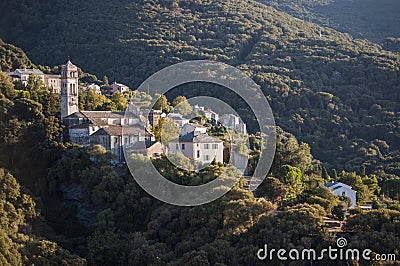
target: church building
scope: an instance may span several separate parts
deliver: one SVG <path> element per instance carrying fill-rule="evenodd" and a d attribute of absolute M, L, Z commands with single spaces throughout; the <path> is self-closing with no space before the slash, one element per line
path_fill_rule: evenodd
<path fill-rule="evenodd" d="M 61 67 L 61 117 L 63 124 L 67 126 L 70 140 L 72 142 L 82 146 L 101 145 L 108 151 L 114 154 L 116 162 L 125 162 L 123 151 L 123 147 L 128 148 L 132 146 L 137 142 L 150 141 L 154 140 L 153 136 L 147 131 L 144 124 L 139 117 L 132 117 L 126 118 L 124 112 L 104 111 L 79 111 L 78 98 L 79 89 L 78 91 L 79 81 L 78 68 L 70 60 L 66 64 Z"/>

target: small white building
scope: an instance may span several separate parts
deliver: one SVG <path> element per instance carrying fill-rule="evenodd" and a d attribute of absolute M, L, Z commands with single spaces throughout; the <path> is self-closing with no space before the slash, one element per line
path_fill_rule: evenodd
<path fill-rule="evenodd" d="M 239 124 L 235 126 L 235 132 L 238 133 L 243 134 L 247 134 L 247 127 L 245 123 L 239 123 Z"/>
<path fill-rule="evenodd" d="M 129 87 L 123 84 L 122 84 L 115 82 L 114 83 L 110 85 L 110 91 L 112 94 L 117 92 L 124 93 L 129 92 Z"/>
<path fill-rule="evenodd" d="M 204 110 L 204 114 L 207 119 L 215 123 L 217 123 L 219 120 L 219 114 L 215 112 L 210 109 L 209 109 L 205 111 Z"/>
<path fill-rule="evenodd" d="M 101 89 L 102 88 L 98 85 L 94 83 L 93 83 L 89 85 L 86 85 L 88 86 L 82 88 L 83 91 L 92 90 L 97 94 L 101 95 L 102 94 Z"/>
<path fill-rule="evenodd" d="M 25 87 L 28 84 L 29 76 L 33 75 L 34 77 L 38 77 L 51 92 L 59 94 L 61 93 L 61 75 L 49 74 L 45 74 L 41 71 L 38 69 L 16 69 L 15 71 L 7 73 L 7 76 L 11 77 L 13 81 L 20 80 Z"/>
<path fill-rule="evenodd" d="M 191 123 L 186 123 L 188 124 L 184 124 L 181 128 L 180 135 L 183 136 L 190 133 L 194 132 L 196 134 L 194 135 L 206 134 L 207 132 L 207 127 L 202 126 L 202 125 Z"/>
<path fill-rule="evenodd" d="M 225 127 L 230 129 L 234 129 L 236 125 L 238 125 L 240 122 L 240 117 L 233 114 L 225 114 L 221 116 L 220 121 Z"/>
<path fill-rule="evenodd" d="M 373 208 L 371 204 L 359 204 L 359 207 L 362 209 L 360 210 L 367 211 L 373 210 Z"/>
<path fill-rule="evenodd" d="M 179 127 L 183 127 L 184 125 L 189 123 L 190 119 L 183 117 L 181 114 L 177 113 L 170 113 L 166 116 L 170 119 Z"/>
<path fill-rule="evenodd" d="M 332 191 L 334 195 L 339 196 L 347 196 L 351 201 L 351 206 L 349 207 L 353 208 L 356 207 L 357 202 L 356 199 L 356 191 L 352 189 L 352 187 L 343 183 L 339 182 L 330 182 L 324 185 L 326 187 Z"/>
<path fill-rule="evenodd" d="M 195 132 L 191 132 L 169 142 L 169 151 L 173 153 L 182 153 L 186 157 L 197 161 L 203 164 L 208 164 L 215 160 L 215 162 L 223 162 L 223 141 L 216 138 L 212 137 L 207 134 L 202 134 L 196 135 Z"/>
<path fill-rule="evenodd" d="M 194 106 L 193 107 L 193 112 L 195 113 L 200 112 L 204 112 L 205 111 L 205 107 L 197 105 L 196 105 Z"/>
<path fill-rule="evenodd" d="M 17 69 L 14 71 L 6 74 L 11 77 L 13 81 L 16 80 L 21 80 L 21 81 L 25 87 L 26 86 L 28 82 L 29 76 L 32 75 L 39 78 L 45 83 L 44 73 L 38 69 Z"/>
<path fill-rule="evenodd" d="M 137 125 L 123 127 L 118 125 L 116 126 L 111 126 L 103 127 L 96 131 L 96 132 L 89 136 L 90 145 L 99 145 L 103 146 L 106 150 L 112 153 L 116 156 L 117 162 L 125 162 L 125 157 L 123 151 L 124 148 L 130 148 L 135 144 L 140 141 L 151 141 L 152 137 L 145 129 L 144 125 Z"/>
<path fill-rule="evenodd" d="M 54 93 L 60 94 L 61 92 L 61 75 L 45 74 L 44 77 L 44 81 L 45 85 L 48 89 Z"/>
<path fill-rule="evenodd" d="M 234 130 L 236 133 L 247 134 L 247 128 L 245 123 L 240 120 L 240 117 L 233 114 L 225 114 L 221 116 L 220 121 L 222 124 L 224 126 L 229 129 Z"/>

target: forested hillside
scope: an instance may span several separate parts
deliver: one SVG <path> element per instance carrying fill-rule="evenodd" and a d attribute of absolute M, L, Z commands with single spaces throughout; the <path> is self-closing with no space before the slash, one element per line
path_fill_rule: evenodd
<path fill-rule="evenodd" d="M 0 38 L 0 67 L 1 67 L 0 71 L 6 72 L 11 71 L 18 68 L 30 68 L 35 66 L 32 63 L 26 55 L 20 48 L 16 47 L 13 45 L 5 43 Z"/>
<path fill-rule="evenodd" d="M 227 62 L 247 72 L 261 87 L 271 104 L 279 126 L 275 159 L 268 177 L 254 194 L 246 189 L 246 181 L 242 180 L 225 196 L 210 204 L 187 208 L 168 205 L 153 198 L 141 189 L 124 166 L 117 167 L 110 163 L 110 155 L 101 146 L 79 147 L 61 139 L 63 128 L 59 120 L 59 96 L 49 92 L 38 79 L 30 79 L 26 88 L 17 87 L 0 72 L 0 167 L 8 169 L 0 172 L 0 264 L 74 265 L 78 264 L 105 265 L 265 265 L 256 256 L 258 249 L 267 244 L 271 247 L 315 248 L 320 249 L 336 245 L 336 237 L 329 233 L 324 220 L 327 216 L 347 223 L 343 228 L 350 247 L 369 248 L 380 253 L 393 253 L 400 242 L 399 226 L 400 222 L 399 133 L 399 56 L 366 41 L 354 40 L 351 36 L 299 20 L 253 1 L 176 1 L 17 1 L 6 1 L 0 4 L 0 37 L 23 48 L 35 64 L 51 71 L 53 66 L 64 63 L 68 55 L 80 67 L 100 77 L 106 75 L 135 87 L 143 80 L 163 66 L 189 59 L 209 59 Z M 197 184 L 214 178 L 227 167 L 222 164 L 212 164 L 200 172 L 201 180 L 189 173 L 170 166 L 164 156 L 153 160 L 169 179 L 190 184 Z M 372 203 L 374 211 L 349 210 L 349 198 L 336 196 L 322 185 L 330 180 L 350 184 L 357 192 L 357 203 Z M 9 44 L 1 43 L 1 71 L 32 64 L 22 51 Z M 191 94 L 203 93 L 229 100 L 247 117 L 243 107 L 225 90 L 212 86 L 196 84 Z M 258 137 L 250 135 L 251 154 L 256 160 L 261 145 Z M 356 261 L 324 261 L 322 265 L 358 265 Z M 144 156 L 135 156 L 132 160 L 145 160 Z M 270 263 L 276 265 L 281 262 L 275 259 Z M 249 119 L 249 127 L 255 129 Z"/>
<path fill-rule="evenodd" d="M 399 55 L 381 50 L 378 46 L 367 41 L 354 39 L 350 36 L 300 20 L 253 1 L 189 1 L 183 0 L 163 1 L 149 0 L 135 1 L 121 0 L 117 4 L 112 1 L 59 1 L 55 3 L 48 1 L 3 1 L 0 34 L 6 40 L 22 47 L 35 62 L 48 65 L 61 64 L 68 55 L 81 67 L 101 77 L 107 75 L 112 82 L 115 78 L 135 88 L 147 77 L 162 67 L 184 60 L 199 59 L 211 59 L 229 63 L 247 71 L 261 86 L 271 104 L 278 123 L 283 129 L 293 133 L 301 140 L 309 143 L 316 158 L 326 163 L 329 169 L 358 170 L 363 163 L 370 173 L 382 170 L 391 174 L 400 174 L 398 143 L 400 139 L 398 126 L 400 90 L 399 73 Z"/>
<path fill-rule="evenodd" d="M 269 176 L 255 194 L 245 189 L 246 182 L 243 178 L 228 194 L 212 203 L 195 207 L 178 207 L 163 203 L 153 198 L 140 188 L 125 167 L 117 167 L 110 163 L 110 156 L 102 146 L 80 147 L 60 140 L 62 128 L 57 118 L 59 110 L 59 97 L 47 90 L 39 80 L 30 79 L 26 88 L 18 89 L 0 71 L 0 155 L 0 165 L 10 170 L 16 177 L 6 170 L 0 169 L 0 216 L 1 220 L 0 241 L 0 261 L 2 265 L 124 265 L 213 265 L 217 264 L 234 265 L 264 265 L 256 256 L 257 250 L 266 243 L 274 247 L 289 246 L 301 249 L 310 246 L 319 249 L 335 244 L 336 238 L 329 233 L 323 217 L 329 216 L 339 220 L 347 220 L 345 230 L 353 233 L 346 235 L 350 245 L 362 248 L 372 248 L 375 252 L 390 253 L 400 240 L 398 230 L 400 213 L 399 196 L 400 179 L 395 177 L 383 180 L 374 175 L 340 172 L 329 176 L 323 166 L 312 161 L 309 146 L 304 143 L 299 143 L 293 135 L 278 129 L 277 152 Z M 197 184 L 211 180 L 227 169 L 224 164 L 211 164 L 200 172 L 201 180 L 193 173 L 174 168 L 165 157 L 160 157 L 153 162 L 168 179 L 187 184 Z M 323 184 L 331 180 L 344 182 L 356 188 L 359 203 L 372 202 L 376 210 L 367 213 L 354 209 L 349 217 L 345 216 L 349 206 L 348 198 L 334 196 Z M 249 144 L 253 154 L 260 153 L 260 140 L 251 135 Z M 324 265 L 348 265 L 345 261 L 340 263 L 323 260 Z M 145 156 L 133 156 L 131 160 L 147 160 Z M 278 264 L 278 260 L 274 259 L 271 263 Z M 385 239 L 382 243 L 375 239 Z"/>
<path fill-rule="evenodd" d="M 277 9 L 288 13 L 296 17 L 307 21 L 311 21 L 321 25 L 334 28 L 342 32 L 346 32 L 357 38 L 363 38 L 368 39 L 377 43 L 382 43 L 385 38 L 390 37 L 400 37 L 400 30 L 398 26 L 400 23 L 400 18 L 398 14 L 400 11 L 400 5 L 399 1 L 393 0 L 382 0 L 378 1 L 372 0 L 259 0 L 259 2 L 269 5 Z"/>
<path fill-rule="evenodd" d="M 51 162 L 51 158 L 61 151 L 61 143 L 56 142 L 60 137 L 61 127 L 58 120 L 54 115 L 59 111 L 59 101 L 57 96 L 50 93 L 36 81 L 30 81 L 25 91 L 16 89 L 3 72 L 0 72 L 0 159 L 0 265 L 85 265 L 85 259 L 72 255 L 56 243 L 47 239 L 55 234 L 41 214 L 43 201 L 47 206 L 46 197 L 38 198 L 32 195 L 42 195 L 43 187 Z M 30 64 L 30 62 L 22 51 L 10 45 L 6 45 L 5 56 L 1 63 L 2 69 L 7 68 L 8 63 L 13 62 L 17 64 Z M 23 61 L 13 60 L 20 57 Z"/>
<path fill-rule="evenodd" d="M 1 223 L 0 238 L 0 264 L 5 266 L 9 265 L 11 266 L 23 264 L 26 265 L 85 265 L 85 260 L 75 255 L 71 255 L 68 251 L 60 247 L 55 243 L 33 233 L 32 227 L 40 227 L 48 229 L 44 223 L 37 206 L 35 202 L 27 192 L 26 188 L 20 186 L 19 182 L 7 171 L 0 167 L 0 219 Z"/>

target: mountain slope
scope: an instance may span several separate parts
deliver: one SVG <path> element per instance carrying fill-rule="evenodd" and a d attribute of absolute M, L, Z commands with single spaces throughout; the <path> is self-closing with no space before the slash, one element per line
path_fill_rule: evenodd
<path fill-rule="evenodd" d="M 0 238 L 0 265 L 7 265 L 86 265 L 86 260 L 72 254 L 55 243 L 34 234 L 32 228 L 45 228 L 43 221 L 43 217 L 41 217 L 35 202 L 25 187 L 22 187 L 19 183 L 9 172 L 0 167 L 0 218 L 1 223 Z"/>
<path fill-rule="evenodd" d="M 365 38 L 375 42 L 381 42 L 387 37 L 400 37 L 400 31 L 399 26 L 400 20 L 398 14 L 400 11 L 400 5 L 399 1 L 393 0 L 383 0 L 379 1 L 369 0 L 316 0 L 312 1 L 308 0 L 260 0 L 259 2 L 269 5 L 279 10 L 289 13 L 294 16 L 305 20 L 312 21 L 321 25 L 332 27 L 340 31 L 347 32 L 358 38 Z"/>
<path fill-rule="evenodd" d="M 213 59 L 235 65 L 244 70 L 260 84 L 271 104 L 278 123 L 284 130 L 294 133 L 299 139 L 310 143 L 314 156 L 326 163 L 329 168 L 356 170 L 363 164 L 367 167 L 367 171 L 382 174 L 379 170 L 400 175 L 399 154 L 400 139 L 399 124 L 400 101 L 399 55 L 381 50 L 379 46 L 363 40 L 355 40 L 349 35 L 300 20 L 254 1 L 198 1 L 181 0 L 164 1 L 160 0 L 136 1 L 126 0 L 116 1 L 59 1 L 55 4 L 48 1 L 8 1 L 3 1 L 10 12 L 2 11 L 0 22 L 0 37 L 22 47 L 34 62 L 49 65 L 61 64 L 68 55 L 78 65 L 99 76 L 107 75 L 111 81 L 115 79 L 136 87 L 147 77 L 163 67 L 182 60 L 203 59 Z M 210 92 L 223 98 L 230 99 L 225 92 L 215 90 Z"/>
<path fill-rule="evenodd" d="M 27 56 L 26 55 L 21 49 L 10 44 L 5 44 L 0 38 L 0 71 L 6 72 L 17 68 L 21 68 L 25 67 L 27 68 L 32 67 L 34 66 Z"/>

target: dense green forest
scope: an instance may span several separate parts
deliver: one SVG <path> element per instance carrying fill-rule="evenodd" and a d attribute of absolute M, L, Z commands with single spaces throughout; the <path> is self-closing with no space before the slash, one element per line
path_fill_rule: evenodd
<path fill-rule="evenodd" d="M 1 71 L 6 72 L 11 71 L 18 68 L 24 68 L 22 67 L 28 68 L 35 67 L 26 55 L 20 48 L 16 47 L 13 45 L 5 43 L 0 39 L 0 60 Z"/>
<path fill-rule="evenodd" d="M 9 71 L 18 67 L 31 67 L 33 62 L 47 72 L 57 72 L 68 56 L 87 72 L 123 82 L 135 88 L 146 78 L 164 66 L 190 59 L 212 59 L 232 64 L 243 70 L 260 85 L 271 105 L 278 124 L 277 153 L 269 176 L 254 194 L 246 190 L 246 181 L 242 180 L 224 197 L 207 205 L 188 208 L 167 205 L 155 200 L 140 188 L 125 167 L 116 167 L 110 164 L 110 155 L 101 147 L 84 148 L 62 141 L 61 135 L 64 129 L 59 120 L 59 96 L 51 93 L 37 80 L 31 79 L 26 88 L 19 87 L 0 73 L 0 167 L 8 170 L 0 170 L 0 264 L 126 265 L 264 265 L 256 256 L 257 250 L 267 243 L 272 247 L 323 248 L 335 244 L 336 238 L 330 234 L 323 220 L 326 216 L 345 221 L 346 237 L 351 247 L 370 248 L 379 253 L 398 253 L 400 238 L 400 207 L 399 202 L 400 180 L 400 98 L 399 55 L 383 50 L 373 43 L 303 21 L 254 1 L 208 1 L 204 0 L 136 1 L 6 1 L 0 3 L 0 37 L 24 49 L 28 55 L 14 46 L 0 41 L 1 71 Z M 226 100 L 239 109 L 254 134 L 256 127 L 242 102 L 222 88 L 205 84 L 195 84 L 195 90 L 178 89 L 168 97 L 171 102 L 176 96 L 211 95 Z M 323 184 L 333 180 L 349 184 L 357 191 L 359 203 L 371 203 L 375 209 L 367 213 L 355 208 L 348 217 L 348 198 L 334 196 Z M 166 158 L 160 157 L 154 163 L 165 168 L 164 172 L 170 180 L 183 180 L 187 184 L 198 184 L 196 177 L 166 165 Z M 80 105 L 92 110 L 105 108 L 103 100 L 82 93 Z M 202 171 L 203 181 L 212 179 L 226 166 L 214 163 Z M 251 154 L 255 162 L 261 145 L 253 134 L 250 138 Z M 357 261 L 341 262 L 323 261 L 324 265 L 358 265 Z M 93 75 L 81 72 L 83 80 L 103 84 Z M 114 109 L 121 102 L 115 98 Z"/>
<path fill-rule="evenodd" d="M 400 18 L 398 14 L 400 11 L 400 3 L 395 0 L 382 0 L 378 1 L 372 0 L 259 0 L 259 2 L 269 5 L 281 11 L 283 11 L 303 20 L 310 21 L 325 26 L 330 27 L 342 32 L 346 32 L 357 38 L 367 39 L 377 43 L 382 43 L 385 38 L 390 37 L 400 37 L 400 30 L 398 26 L 400 23 Z"/>
<path fill-rule="evenodd" d="M 246 181 L 242 180 L 225 196 L 209 204 L 196 207 L 176 207 L 161 202 L 151 197 L 140 188 L 125 167 L 116 167 L 110 163 L 110 155 L 100 146 L 82 148 L 60 140 L 62 128 L 57 118 L 59 99 L 33 78 L 23 90 L 18 89 L 0 72 L 0 104 L 2 112 L 0 123 L 1 151 L 0 164 L 13 172 L 17 179 L 4 169 L 0 171 L 0 197 L 1 233 L 0 258 L 3 265 L 85 265 L 167 265 L 264 265 L 255 256 L 258 249 L 266 243 L 278 247 L 290 246 L 301 249 L 310 246 L 321 249 L 336 242 L 334 235 L 329 234 L 323 220 L 327 215 L 347 222 L 344 229 L 352 233 L 346 235 L 350 245 L 362 248 L 370 248 L 379 253 L 391 253 L 400 241 L 399 228 L 400 206 L 398 202 L 400 179 L 378 180 L 377 176 L 371 175 L 342 172 L 330 177 L 321 164 L 313 162 L 309 146 L 304 143 L 299 143 L 293 135 L 278 129 L 277 150 L 274 162 L 269 176 L 255 194 L 245 189 Z M 323 184 L 330 180 L 341 181 L 351 185 L 357 190 L 359 203 L 372 202 L 376 210 L 364 213 L 356 208 L 348 218 L 345 214 L 349 207 L 347 198 L 334 196 Z M 164 156 L 153 161 L 170 180 L 187 184 L 199 184 L 199 179 L 193 173 L 175 169 Z M 202 182 L 214 179 L 226 166 L 222 164 L 212 164 L 200 172 Z M 260 152 L 260 144 L 258 138 L 250 137 L 252 153 Z M 324 265 L 340 265 L 341 262 L 323 261 Z M 343 261 L 343 265 L 357 265 L 355 261 Z M 135 156 L 130 160 L 145 160 L 143 156 Z"/>
<path fill-rule="evenodd" d="M 62 64 L 68 55 L 82 68 L 101 77 L 107 75 L 110 81 L 118 80 L 135 88 L 146 78 L 162 67 L 184 60 L 197 59 L 212 59 L 232 64 L 247 72 L 262 88 L 271 105 L 277 120 L 277 124 L 311 146 L 314 156 L 325 163 L 328 169 L 353 171 L 365 164 L 368 173 L 400 174 L 398 146 L 400 139 L 398 128 L 399 106 L 399 55 L 381 50 L 379 46 L 364 40 L 355 40 L 351 36 L 305 22 L 267 6 L 250 1 L 134 1 L 123 0 L 116 3 L 105 1 L 59 1 L 55 3 L 48 1 L 3 1 L 0 34 L 7 41 L 22 47 L 33 61 L 45 65 Z M 229 99 L 217 90 L 214 94 Z"/>

